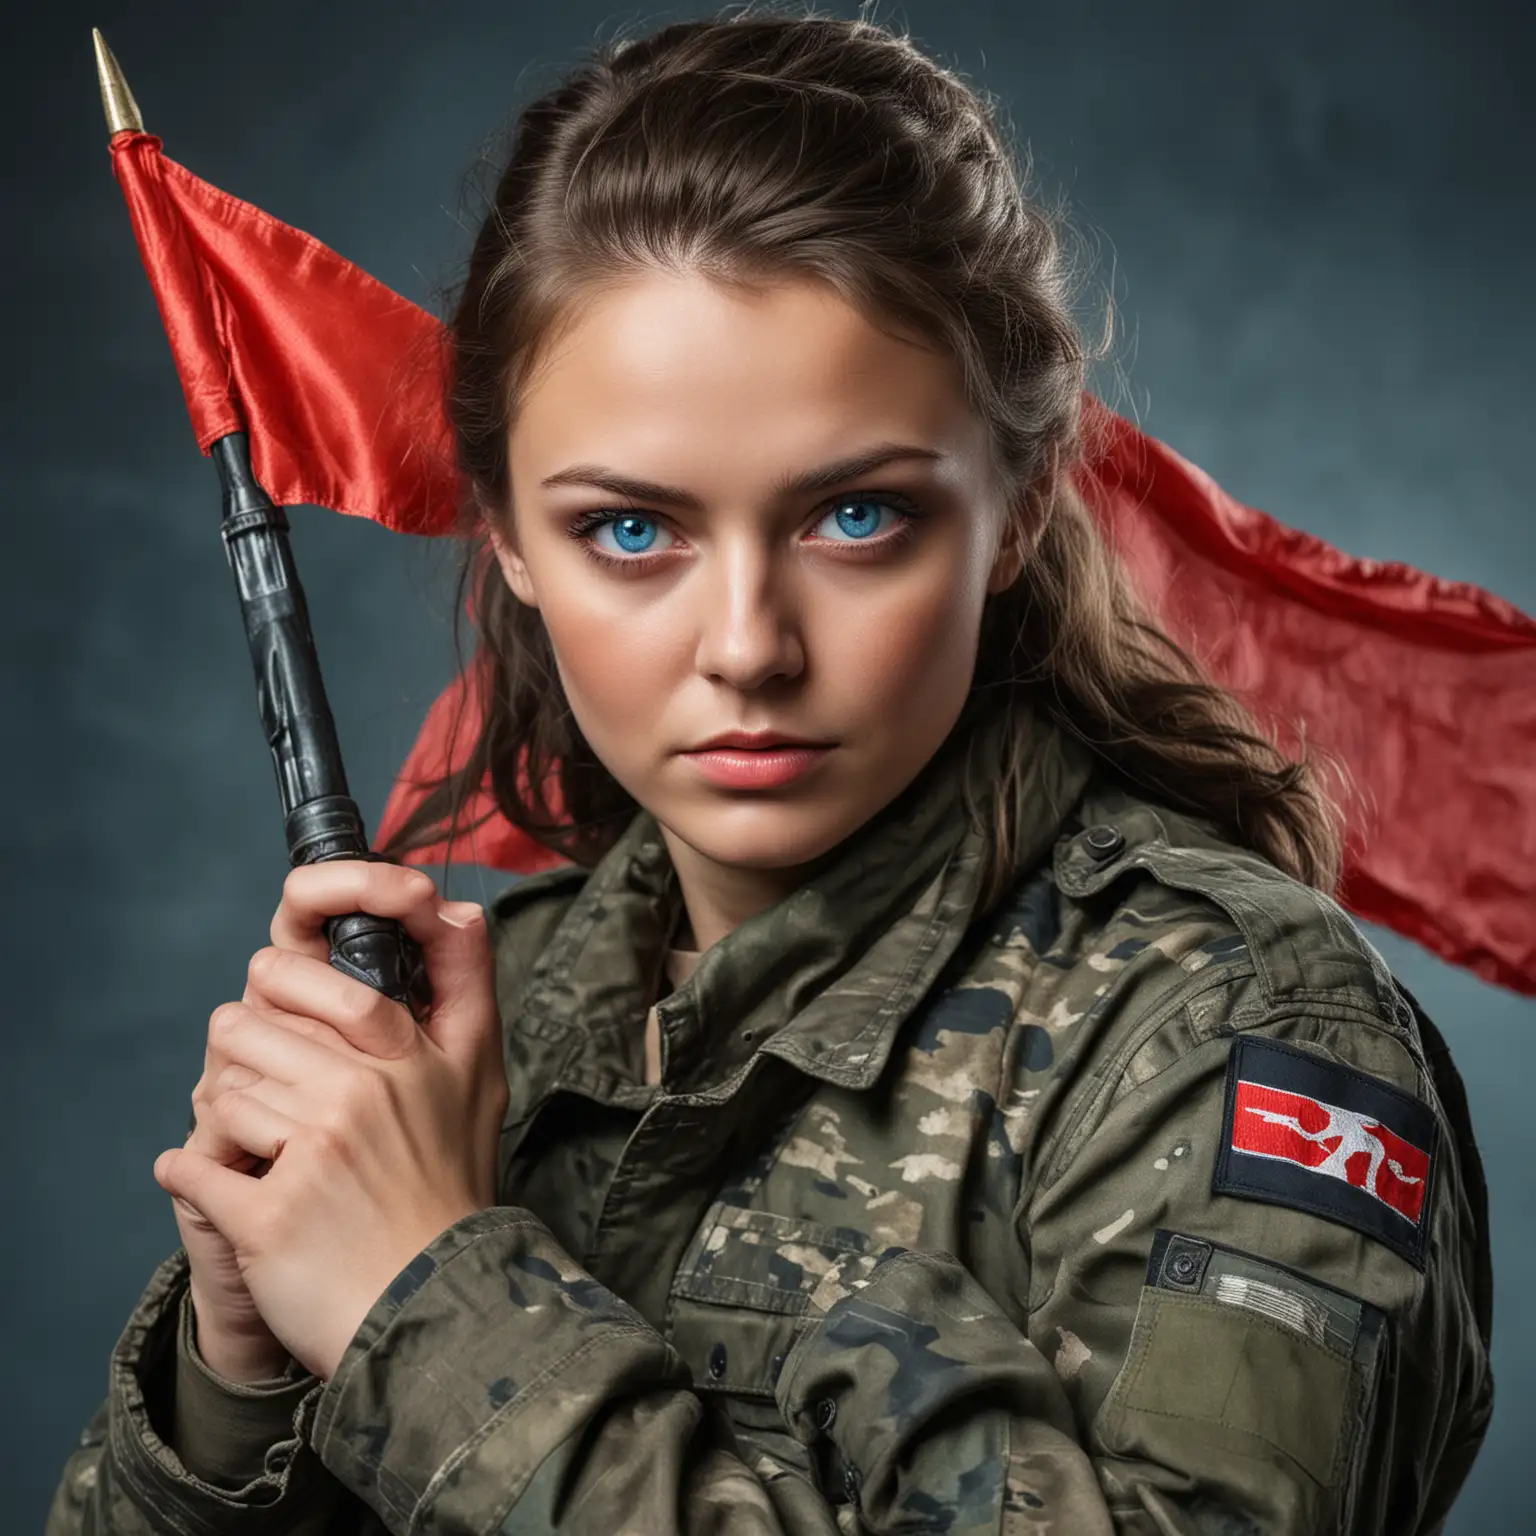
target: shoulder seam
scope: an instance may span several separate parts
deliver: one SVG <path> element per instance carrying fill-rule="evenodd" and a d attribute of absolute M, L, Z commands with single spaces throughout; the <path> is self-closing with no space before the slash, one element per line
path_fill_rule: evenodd
<path fill-rule="evenodd" d="M 1389 968 L 1367 936 L 1335 897 L 1290 875 L 1259 855 L 1235 845 L 1219 850 L 1169 843 L 1165 824 L 1153 806 L 1141 808 L 1159 829 L 1156 835 L 1131 843 L 1110 862 L 1069 866 L 1070 847 L 1056 869 L 1058 888 L 1072 900 L 1094 895 L 1116 879 L 1134 870 L 1167 887 L 1201 897 L 1237 929 L 1253 954 L 1258 984 L 1268 1004 L 1307 994 L 1291 983 L 1281 983 L 1282 972 L 1298 973 L 1302 969 L 1292 936 L 1284 936 L 1263 896 L 1270 890 L 1275 898 L 1307 905 L 1316 921 L 1344 948 L 1357 953 L 1362 980 L 1367 974 L 1382 1011 L 1400 1011 L 1397 992 Z M 1346 928 L 1353 937 L 1348 943 L 1337 936 Z"/>

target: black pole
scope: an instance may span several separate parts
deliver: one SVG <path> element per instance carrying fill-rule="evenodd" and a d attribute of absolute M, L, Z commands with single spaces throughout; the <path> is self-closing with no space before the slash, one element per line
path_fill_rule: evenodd
<path fill-rule="evenodd" d="M 369 848 L 362 817 L 348 790 L 332 713 L 327 702 L 304 596 L 288 538 L 288 520 L 253 476 L 246 433 L 238 430 L 215 441 L 211 449 L 223 487 L 222 537 L 237 587 L 257 683 L 259 709 L 278 781 L 292 866 L 345 858 L 385 861 Z M 331 965 L 405 1005 L 419 1022 L 431 1001 L 419 948 L 395 920 L 358 912 L 327 921 Z"/>

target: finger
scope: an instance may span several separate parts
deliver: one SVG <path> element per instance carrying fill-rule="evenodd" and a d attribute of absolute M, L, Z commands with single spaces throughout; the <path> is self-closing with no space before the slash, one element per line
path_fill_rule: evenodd
<path fill-rule="evenodd" d="M 268 1081 L 252 1068 L 230 1060 L 223 1044 L 222 1032 L 211 1016 L 203 1072 L 192 1093 L 193 1120 L 185 1144 L 211 1158 L 246 1172 L 252 1160 L 210 1124 L 206 1108 L 222 1091 Z M 230 1003 L 227 1007 L 251 1007 L 259 1016 L 298 1035 L 340 1053 L 350 1049 L 332 1025 L 306 1016 L 264 1006 Z"/>
<path fill-rule="evenodd" d="M 212 1117 L 219 1132 L 252 1156 L 274 1162 L 286 1144 L 300 1129 L 296 1122 L 267 1102 L 262 1094 L 253 1090 L 237 1089 L 221 1094 L 212 1107 Z"/>
<path fill-rule="evenodd" d="M 210 1019 L 210 1039 L 216 1043 L 227 1064 L 239 1064 L 279 1083 L 301 1086 L 332 1094 L 348 1081 L 364 1058 L 341 1040 L 333 1047 L 318 1044 L 264 1018 L 258 1011 L 242 1003 L 227 1003 L 216 1009 Z"/>
<path fill-rule="evenodd" d="M 191 1149 L 242 1172 L 250 1172 L 257 1159 L 239 1139 L 231 1135 L 218 1115 L 218 1106 L 226 1095 L 237 1090 L 244 1091 L 276 1112 L 297 1123 L 306 1123 L 313 1111 L 305 1091 L 275 1082 L 238 1063 L 230 1063 L 205 1087 L 201 1082 L 193 1097 L 195 1124 L 185 1143 Z"/>
<path fill-rule="evenodd" d="M 260 1191 L 260 1181 L 236 1172 L 186 1147 L 163 1151 L 154 1163 L 154 1178 L 166 1192 L 193 1208 L 203 1220 L 213 1225 L 227 1240 L 238 1245 L 248 1230 L 252 1197 Z"/>
<path fill-rule="evenodd" d="M 251 1086 L 264 1080 L 261 1075 L 249 1067 L 236 1062 L 230 1062 L 213 1078 L 209 1099 L 210 1103 L 223 1093 Z"/>
<path fill-rule="evenodd" d="M 211 1076 L 206 1072 L 192 1094 L 193 1124 L 184 1144 L 203 1155 L 243 1172 L 248 1171 L 254 1160 L 221 1129 L 213 1113 L 213 1105 L 221 1094 L 235 1087 L 242 1087 L 267 1081 L 251 1069 L 238 1064 L 229 1064 Z"/>
<path fill-rule="evenodd" d="M 441 902 L 434 881 L 422 871 L 385 863 L 354 860 L 338 860 L 295 868 L 285 880 L 283 905 L 274 921 L 274 944 L 287 950 L 297 946 L 279 943 L 278 934 L 317 935 L 323 917 L 359 910 L 399 919 L 406 932 L 420 946 L 434 1001 L 426 1031 L 439 1046 L 461 1054 L 472 1053 L 485 1039 L 495 1021 L 493 972 L 485 913 L 477 902 Z M 309 958 L 327 960 L 329 947 L 311 942 L 302 952 Z M 406 1046 L 402 1038 L 395 1054 L 404 1054 Z"/>
<path fill-rule="evenodd" d="M 267 1006 L 304 1015 L 334 1029 L 340 1042 L 358 1052 L 381 1059 L 396 1059 L 408 1056 L 419 1046 L 416 1024 L 405 1008 L 362 982 L 343 974 L 322 960 L 273 946 L 256 952 L 249 963 L 247 993 L 255 1007 Z"/>
<path fill-rule="evenodd" d="M 390 863 L 355 859 L 330 861 L 294 868 L 285 879 L 282 898 L 272 921 L 270 935 L 273 945 L 325 961 L 330 950 L 323 926 L 327 918 L 359 911 L 419 923 L 421 911 L 430 917 L 439 902 L 436 884 L 424 871 Z"/>
<path fill-rule="evenodd" d="M 319 1019 L 270 1006 L 249 987 L 240 1005 L 251 1008 L 270 1022 L 278 1024 L 304 1038 L 343 1052 L 348 1044 L 332 1026 Z M 217 1084 L 230 1065 L 211 1016 L 205 1052 L 202 1078 L 198 1086 Z M 231 1081 L 224 1086 L 239 1086 Z"/>
<path fill-rule="evenodd" d="M 228 1093 L 239 1092 L 255 1097 L 286 1117 L 301 1122 L 307 1122 L 313 1095 L 308 1088 L 294 1087 L 257 1074 L 238 1064 L 233 1064 L 226 1070 L 230 1078 L 209 1097 L 210 1107 Z M 244 1074 L 243 1078 L 237 1078 L 234 1074 Z"/>
<path fill-rule="evenodd" d="M 475 902 L 440 903 L 437 931 L 421 943 L 434 1001 L 424 1028 L 427 1035 L 449 1055 L 464 1062 L 484 1048 L 499 1056 L 500 1022 L 495 990 L 495 973 L 485 909 Z"/>
<path fill-rule="evenodd" d="M 279 1025 L 304 1038 L 347 1055 L 350 1044 L 332 1024 L 308 1014 L 274 1006 L 260 991 L 249 984 L 240 1002 L 268 1021 Z M 216 1048 L 210 1040 L 209 1054 L 205 1059 L 205 1071 L 211 1070 L 215 1072 L 224 1065 L 222 1058 L 216 1058 Z"/>
<path fill-rule="evenodd" d="M 259 1160 L 250 1154 L 217 1125 L 211 1113 L 206 1108 L 184 1144 L 189 1149 L 242 1173 L 249 1173 Z"/>

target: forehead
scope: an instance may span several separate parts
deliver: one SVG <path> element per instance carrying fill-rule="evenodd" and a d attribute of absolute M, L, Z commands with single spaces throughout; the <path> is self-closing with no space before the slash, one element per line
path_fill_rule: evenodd
<path fill-rule="evenodd" d="M 526 383 L 509 439 L 513 478 L 537 477 L 568 462 L 599 457 L 627 469 L 688 474 L 782 472 L 786 462 L 833 457 L 861 440 L 919 441 L 960 457 L 979 450 L 985 432 L 963 397 L 958 368 L 948 356 L 874 325 L 823 283 L 783 282 L 754 291 L 720 285 L 698 274 L 645 273 L 586 299 L 551 344 Z"/>

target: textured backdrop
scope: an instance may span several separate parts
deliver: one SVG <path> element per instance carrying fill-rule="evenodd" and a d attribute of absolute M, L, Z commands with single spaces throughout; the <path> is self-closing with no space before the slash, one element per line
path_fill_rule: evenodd
<path fill-rule="evenodd" d="M 433 306 L 468 248 L 464 175 L 516 105 L 617 24 L 707 14 L 479 0 L 434 4 L 61 0 L 5 24 L 8 160 L 3 173 L 3 443 L 5 679 L 5 966 L 12 980 L 0 1084 L 8 1177 L 0 1484 L 5 1530 L 36 1530 L 72 1439 L 102 1395 L 111 1346 L 154 1264 L 177 1244 L 168 1201 L 149 1171 L 158 1151 L 181 1142 L 210 1009 L 241 989 L 246 958 L 264 939 L 285 867 L 276 800 L 218 526 L 217 478 L 197 453 L 106 151 L 88 28 L 101 25 L 166 151 L 201 175 L 316 235 L 405 294 Z M 1101 391 L 1247 502 L 1346 549 L 1478 583 L 1536 612 L 1536 533 L 1525 481 L 1531 445 L 1531 241 L 1536 228 L 1530 8 L 1473 0 L 1449 6 L 1298 0 L 1284 7 L 1062 0 L 915 3 L 882 12 L 1003 100 L 1048 192 L 1064 192 L 1126 326 Z M 1466 1080 L 1491 1187 L 1497 1284 L 1498 1412 L 1450 1531 L 1512 1530 L 1528 1515 L 1526 1427 L 1536 1413 L 1536 1328 L 1526 1295 L 1536 1258 L 1536 1002 L 1499 992 L 1376 929 L 1371 937 L 1445 1031 Z M 357 796 L 372 823 L 427 703 L 452 670 L 445 551 L 325 512 L 295 514 L 295 543 Z"/>

